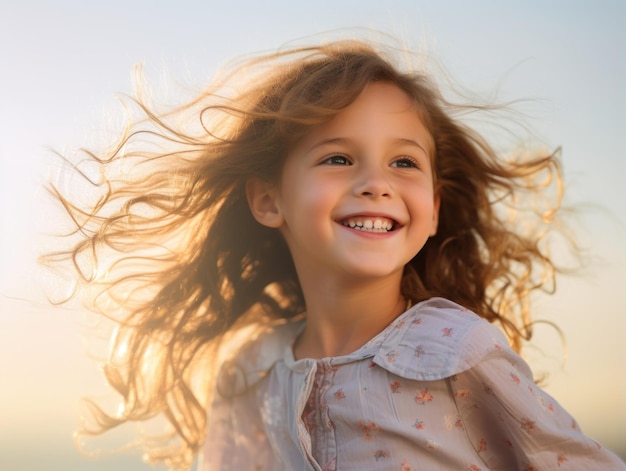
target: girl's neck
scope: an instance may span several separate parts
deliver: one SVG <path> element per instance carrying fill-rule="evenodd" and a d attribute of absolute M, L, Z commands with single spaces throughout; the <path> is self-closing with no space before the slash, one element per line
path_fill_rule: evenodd
<path fill-rule="evenodd" d="M 400 276 L 397 280 L 391 279 L 377 280 L 347 285 L 330 280 L 308 286 L 303 282 L 303 287 L 307 308 L 305 329 L 294 345 L 294 355 L 296 359 L 333 357 L 348 354 L 356 350 L 380 332 L 406 309 L 406 301 L 400 293 Z"/>

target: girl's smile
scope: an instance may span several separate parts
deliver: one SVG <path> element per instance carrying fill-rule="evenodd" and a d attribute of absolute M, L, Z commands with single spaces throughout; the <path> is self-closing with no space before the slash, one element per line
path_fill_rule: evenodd
<path fill-rule="evenodd" d="M 364 232 L 373 233 L 388 233 L 398 228 L 398 224 L 392 219 L 384 217 L 363 215 L 365 216 L 357 216 L 346 218 L 340 222 L 346 227 L 347 227 Z"/>
<path fill-rule="evenodd" d="M 271 191 L 272 210 L 270 219 L 259 218 L 260 222 L 280 229 L 286 240 L 301 279 L 335 276 L 350 278 L 400 276 L 404 266 L 422 248 L 429 236 L 434 234 L 437 226 L 438 198 L 434 191 L 431 161 L 432 149 L 431 138 L 420 119 L 418 112 L 406 94 L 393 84 L 373 81 L 353 103 L 328 122 L 314 127 L 289 154 L 283 169 L 280 184 Z"/>

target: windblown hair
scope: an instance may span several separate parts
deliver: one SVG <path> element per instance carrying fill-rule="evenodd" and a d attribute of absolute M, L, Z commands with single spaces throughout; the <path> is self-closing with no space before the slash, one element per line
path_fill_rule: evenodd
<path fill-rule="evenodd" d="M 71 261 L 83 285 L 97 289 L 93 307 L 119 324 L 105 372 L 110 383 L 122 396 L 123 408 L 111 416 L 92 403 L 98 426 L 86 433 L 99 433 L 128 421 L 141 421 L 163 413 L 180 439 L 176 446 L 152 455 L 175 468 L 188 468 L 205 435 L 208 388 L 199 371 L 208 367 L 208 377 L 215 373 L 217 343 L 238 328 L 294 318 L 306 308 L 290 253 L 279 231 L 257 224 L 248 207 L 244 186 L 251 175 L 278 183 L 286 155 L 311 126 L 325 122 L 350 105 L 371 82 L 389 82 L 407 93 L 434 141 L 433 158 L 435 186 L 441 201 L 438 231 L 406 266 L 402 292 L 415 303 L 433 296 L 443 296 L 467 307 L 489 321 L 500 323 L 516 350 L 531 336 L 528 296 L 534 289 L 552 290 L 555 267 L 543 242 L 561 201 L 561 177 L 556 152 L 501 156 L 484 138 L 461 122 L 463 113 L 490 110 L 486 107 L 452 105 L 424 73 L 400 66 L 394 55 L 358 41 L 340 41 L 316 47 L 301 47 L 244 62 L 189 104 L 166 113 L 157 112 L 141 95 L 132 100 L 145 117 L 130 124 L 115 147 L 100 153 L 84 150 L 85 160 L 98 166 L 102 177 L 96 182 L 82 170 L 84 162 L 75 163 L 72 167 L 102 191 L 95 203 L 83 205 L 53 185 L 51 190 L 70 215 L 81 238 L 67 250 L 50 255 L 54 262 Z M 532 198 L 545 198 L 548 193 L 550 204 L 531 205 Z"/>

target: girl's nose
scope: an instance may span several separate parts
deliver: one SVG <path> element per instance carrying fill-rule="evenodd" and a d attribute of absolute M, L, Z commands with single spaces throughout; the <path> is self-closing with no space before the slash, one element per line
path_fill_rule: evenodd
<path fill-rule="evenodd" d="M 387 197 L 391 197 L 393 192 L 390 183 L 384 174 L 384 169 L 365 168 L 356 176 L 356 180 L 353 188 L 355 196 L 359 196 L 372 198 Z"/>

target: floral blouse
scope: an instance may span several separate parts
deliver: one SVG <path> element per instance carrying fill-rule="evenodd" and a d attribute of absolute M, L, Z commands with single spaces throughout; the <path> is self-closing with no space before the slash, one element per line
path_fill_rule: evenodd
<path fill-rule="evenodd" d="M 535 385 L 529 367 L 509 346 L 501 330 L 471 312 L 445 299 L 433 298 L 410 308 L 364 346 L 349 355 L 330 358 L 293 360 L 292 344 L 304 325 L 302 321 L 282 325 L 244 349 L 233 363 L 224 365 L 221 374 L 230 388 L 219 387 L 209 418 L 208 438 L 199 463 L 200 471 L 250 470 L 345 471 L 378 469 L 404 471 L 417 470 L 526 470 L 626 470 L 626 465 L 616 456 L 582 433 L 574 419 L 551 397 Z"/>

